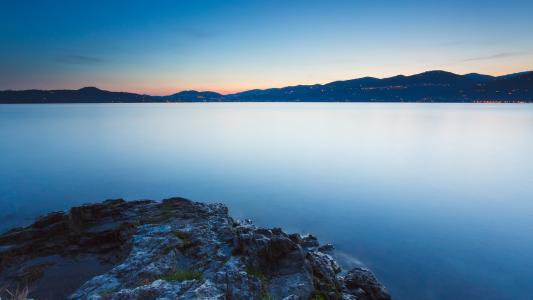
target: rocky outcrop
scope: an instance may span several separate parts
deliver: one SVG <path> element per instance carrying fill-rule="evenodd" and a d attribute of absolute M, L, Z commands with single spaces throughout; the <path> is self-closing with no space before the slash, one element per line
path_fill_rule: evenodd
<path fill-rule="evenodd" d="M 161 202 L 109 200 L 102 203 L 72 208 L 68 213 L 52 213 L 38 220 L 29 227 L 14 229 L 0 236 L 0 285 L 14 290 L 21 286 L 31 286 L 31 296 L 40 299 L 68 298 L 73 299 L 362 299 L 372 300 L 391 299 L 388 293 L 368 269 L 356 268 L 347 272 L 343 271 L 332 257 L 333 245 L 321 245 L 313 235 L 288 234 L 279 228 L 268 229 L 255 227 L 250 221 L 236 221 L 229 216 L 227 208 L 221 204 L 202 204 L 179 198 L 171 198 Z"/>

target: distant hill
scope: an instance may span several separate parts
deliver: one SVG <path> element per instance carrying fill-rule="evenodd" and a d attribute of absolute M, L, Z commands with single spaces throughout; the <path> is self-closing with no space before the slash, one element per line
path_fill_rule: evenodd
<path fill-rule="evenodd" d="M 157 102 L 156 98 L 148 95 L 141 95 L 133 93 L 119 92 L 112 92 L 103 90 L 93 87 L 85 87 L 77 90 L 34 90 L 12 91 L 13 90 L 0 91 L 0 103 L 99 103 L 126 102 L 130 103 L 141 102 Z"/>
<path fill-rule="evenodd" d="M 533 72 L 527 72 L 511 77 L 495 77 L 479 74 L 458 75 L 453 73 L 442 71 L 430 71 L 410 76 L 400 75 L 388 78 L 380 79 L 368 77 L 343 81 L 338 81 L 322 85 L 304 85 L 262 90 L 253 90 L 225 96 L 226 100 L 243 101 L 301 101 L 306 102 L 321 101 L 376 102 L 467 102 L 493 100 L 504 101 L 528 101 L 533 102 Z"/>
<path fill-rule="evenodd" d="M 463 76 L 472 80 L 480 82 L 489 81 L 495 79 L 495 77 L 493 76 L 476 73 L 470 73 L 463 75 Z"/>
<path fill-rule="evenodd" d="M 533 102 L 533 71 L 511 74 L 497 77 L 474 73 L 460 75 L 444 71 L 430 71 L 410 76 L 400 75 L 382 79 L 367 77 L 342 81 L 337 81 L 325 84 L 303 85 L 266 89 L 261 90 L 257 89 L 228 95 L 224 95 L 214 92 L 183 91 L 172 95 L 162 96 L 141 95 L 132 93 L 104 91 L 93 87 L 89 87 L 76 90 L 49 90 L 0 91 L 0 103 L 101 103 L 124 102 L 132 103 L 151 102 L 251 102 L 259 101 L 298 102 L 437 102 L 515 101 Z"/>
<path fill-rule="evenodd" d="M 183 91 L 169 96 L 163 97 L 172 101 L 197 102 L 211 101 L 223 101 L 224 95 L 214 92 L 200 92 L 192 90 L 188 91 Z"/>

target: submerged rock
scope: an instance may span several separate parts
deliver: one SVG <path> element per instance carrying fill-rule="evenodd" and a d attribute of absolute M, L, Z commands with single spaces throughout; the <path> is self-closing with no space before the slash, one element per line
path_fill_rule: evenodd
<path fill-rule="evenodd" d="M 310 235 L 288 234 L 278 228 L 268 229 L 256 227 L 248 220 L 241 222 L 232 219 L 224 205 L 199 203 L 180 198 L 170 198 L 161 202 L 143 201 L 108 200 L 101 203 L 72 208 L 68 213 L 57 212 L 47 215 L 28 227 L 14 229 L 0 236 L 0 285 L 12 290 L 22 286 L 30 286 L 30 296 L 39 299 L 67 298 L 72 299 L 359 299 L 374 300 L 391 299 L 390 295 L 369 270 L 359 267 L 344 273 L 330 254 L 334 251 L 332 244 L 320 245 L 316 237 Z"/>

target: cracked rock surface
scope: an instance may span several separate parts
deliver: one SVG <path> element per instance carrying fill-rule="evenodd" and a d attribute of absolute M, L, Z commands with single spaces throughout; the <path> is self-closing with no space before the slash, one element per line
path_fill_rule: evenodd
<path fill-rule="evenodd" d="M 68 213 L 56 212 L 41 218 L 28 227 L 13 229 L 0 236 L 0 286 L 13 290 L 29 285 L 33 299 L 268 299 L 339 299 L 384 300 L 392 298 L 368 269 L 358 267 L 343 271 L 332 257 L 333 245 L 321 245 L 313 235 L 289 234 L 278 228 L 269 229 L 256 227 L 249 221 L 237 221 L 228 216 L 228 210 L 223 204 L 203 204 L 180 198 L 172 198 L 158 202 L 147 200 L 126 202 L 120 199 L 72 208 Z"/>

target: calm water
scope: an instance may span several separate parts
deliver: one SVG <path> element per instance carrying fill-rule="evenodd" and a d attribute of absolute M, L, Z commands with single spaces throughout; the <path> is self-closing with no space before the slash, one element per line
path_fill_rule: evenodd
<path fill-rule="evenodd" d="M 0 105 L 0 230 L 30 222 L 35 216 L 81 203 L 119 197 L 130 199 L 148 198 L 157 199 L 177 195 L 200 201 L 227 203 L 233 216 L 254 218 L 259 225 L 280 226 L 292 231 L 316 233 L 323 242 L 333 242 L 338 250 L 359 259 L 373 269 L 397 299 L 531 299 L 533 292 L 533 105 L 425 104 L 302 104 L 267 103 L 263 104 L 127 104 L 65 105 Z"/>

